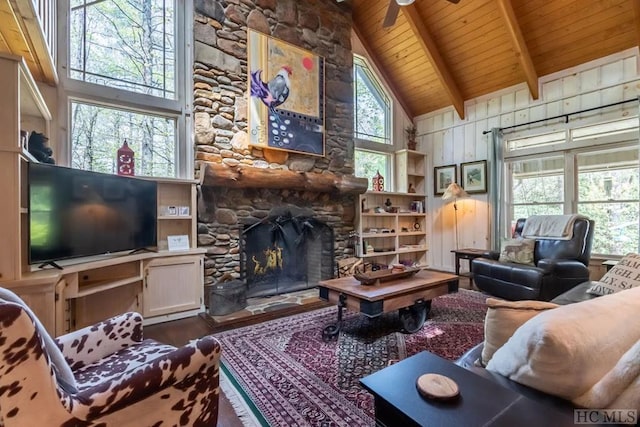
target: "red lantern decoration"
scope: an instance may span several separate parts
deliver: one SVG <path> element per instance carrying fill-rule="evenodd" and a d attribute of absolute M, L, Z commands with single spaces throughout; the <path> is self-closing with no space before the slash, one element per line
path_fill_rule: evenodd
<path fill-rule="evenodd" d="M 125 140 L 122 147 L 117 151 L 117 175 L 125 175 L 132 176 L 135 174 L 134 167 L 135 166 L 134 159 L 134 151 L 130 149 L 126 140 Z"/>
<path fill-rule="evenodd" d="M 376 191 L 384 191 L 384 179 L 382 175 L 381 175 L 378 170 L 375 176 L 374 176 L 372 180 L 373 186 L 373 190 Z"/>

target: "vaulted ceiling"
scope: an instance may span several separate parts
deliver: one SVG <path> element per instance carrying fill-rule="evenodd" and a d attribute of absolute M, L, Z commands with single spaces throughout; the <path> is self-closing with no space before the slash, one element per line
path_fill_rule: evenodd
<path fill-rule="evenodd" d="M 637 46 L 640 40 L 640 0 L 460 0 L 458 5 L 446 0 L 416 0 L 413 4 L 401 7 L 395 25 L 383 29 L 383 22 L 390 0 L 346 0 L 351 3 L 355 30 L 373 60 L 379 68 L 407 113 L 412 117 L 453 105 L 460 116 L 464 117 L 464 101 L 521 83 L 527 83 L 531 96 L 537 100 L 539 77 Z"/>

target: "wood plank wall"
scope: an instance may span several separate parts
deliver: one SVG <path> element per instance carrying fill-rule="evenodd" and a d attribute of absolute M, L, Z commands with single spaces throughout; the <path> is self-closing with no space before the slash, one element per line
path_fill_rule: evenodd
<path fill-rule="evenodd" d="M 450 252 L 455 246 L 453 204 L 445 204 L 438 196 L 433 196 L 433 166 L 458 164 L 458 177 L 460 172 L 460 163 L 488 159 L 490 135 L 482 135 L 483 131 L 496 127 L 504 127 L 634 98 L 640 96 L 640 57 L 637 47 L 580 66 L 540 78 L 540 100 L 532 101 L 525 84 L 465 102 L 466 120 L 460 120 L 452 107 L 420 116 L 415 118 L 421 140 L 420 145 L 428 153 L 428 210 L 431 214 L 430 219 L 429 264 L 431 268 L 449 271 L 454 271 L 454 256 Z M 467 199 L 458 201 L 458 219 L 459 247 L 490 248 L 490 210 L 488 194 L 476 194 Z M 630 103 L 618 108 L 603 110 L 582 117 L 572 116 L 570 125 L 578 120 L 585 123 L 599 122 L 614 117 L 638 115 L 638 104 Z M 566 126 L 557 122 L 540 125 L 534 129 L 541 133 Z M 462 271 L 468 271 L 467 262 L 463 260 Z M 518 132 L 528 132 L 524 127 Z"/>

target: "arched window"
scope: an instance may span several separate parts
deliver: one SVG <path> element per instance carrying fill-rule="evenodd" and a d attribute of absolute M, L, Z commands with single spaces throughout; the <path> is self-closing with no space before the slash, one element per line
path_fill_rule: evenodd
<path fill-rule="evenodd" d="M 391 99 L 385 90 L 366 59 L 358 55 L 354 55 L 354 128 L 355 150 L 355 174 L 361 177 L 368 178 L 371 188 L 371 178 L 379 171 L 385 178 L 385 190 L 392 188 L 392 154 L 394 148 L 391 139 Z"/>

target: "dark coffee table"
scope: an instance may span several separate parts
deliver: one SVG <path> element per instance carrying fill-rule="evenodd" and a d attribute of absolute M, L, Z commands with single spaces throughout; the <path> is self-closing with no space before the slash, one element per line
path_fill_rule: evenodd
<path fill-rule="evenodd" d="M 360 380 L 361 385 L 374 395 L 375 403 L 376 426 L 516 426 L 520 427 L 535 426 L 573 426 L 573 416 L 537 402 L 478 375 L 429 352 L 422 352 L 379 371 Z M 420 396 L 416 387 L 416 379 L 426 373 L 435 373 L 447 376 L 455 381 L 459 385 L 460 395 L 450 402 L 439 402 L 426 399 Z"/>

